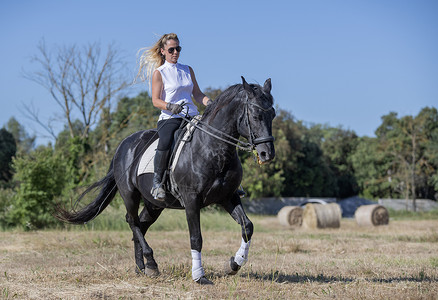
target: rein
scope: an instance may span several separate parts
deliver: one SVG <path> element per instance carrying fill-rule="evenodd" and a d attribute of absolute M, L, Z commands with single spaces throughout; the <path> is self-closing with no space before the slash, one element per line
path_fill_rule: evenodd
<path fill-rule="evenodd" d="M 249 112 L 248 108 L 250 104 L 264 111 L 271 110 L 272 106 L 268 108 L 264 108 L 257 104 L 249 102 L 248 95 L 246 95 L 246 101 L 245 110 L 247 118 L 248 129 L 249 129 L 248 143 L 243 142 L 236 138 L 223 132 L 216 128 L 200 120 L 196 124 L 189 119 L 184 116 L 180 116 L 184 120 L 189 123 L 196 128 L 208 134 L 213 137 L 231 145 L 236 147 L 241 150 L 249 152 L 252 152 L 258 144 L 268 142 L 272 142 L 276 139 L 272 136 L 268 136 L 252 139 L 252 132 L 249 120 Z M 224 138 L 199 126 L 198 124 L 202 125 L 209 129 L 209 130 L 214 131 L 225 137 Z"/>
<path fill-rule="evenodd" d="M 238 139 L 234 138 L 234 137 L 223 132 L 200 120 L 199 120 L 197 124 L 196 124 L 189 119 L 183 116 L 182 115 L 182 119 L 189 123 L 196 128 L 208 134 L 213 137 L 231 145 L 235 146 L 241 150 L 249 152 L 253 151 L 255 145 L 248 143 L 243 142 Z M 213 131 L 215 131 L 219 133 L 230 140 L 228 140 L 217 135 L 212 132 L 211 132 L 206 129 L 199 126 L 200 123 L 202 125 Z"/>

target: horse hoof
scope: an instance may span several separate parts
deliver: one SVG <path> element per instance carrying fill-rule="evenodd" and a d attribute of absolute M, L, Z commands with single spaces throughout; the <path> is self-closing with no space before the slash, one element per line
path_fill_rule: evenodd
<path fill-rule="evenodd" d="M 201 277 L 201 278 L 196 281 L 196 283 L 197 283 L 201 285 L 213 285 L 213 282 L 209 280 L 204 276 Z"/>
<path fill-rule="evenodd" d="M 236 275 L 238 272 L 240 268 L 240 266 L 235 263 L 234 258 L 235 257 L 231 257 L 229 261 L 225 262 L 224 269 L 226 275 Z"/>
<path fill-rule="evenodd" d="M 144 275 L 144 269 L 139 269 L 137 266 L 135 269 L 135 273 L 138 275 Z"/>
<path fill-rule="evenodd" d="M 147 268 L 139 270 L 137 269 L 136 268 L 136 273 L 138 274 L 145 275 L 149 277 L 156 277 L 160 275 L 158 268 L 154 269 Z"/>

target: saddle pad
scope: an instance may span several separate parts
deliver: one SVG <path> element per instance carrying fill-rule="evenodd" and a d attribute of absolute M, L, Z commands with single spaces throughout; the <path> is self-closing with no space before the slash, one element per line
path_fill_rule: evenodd
<path fill-rule="evenodd" d="M 137 176 L 147 173 L 154 173 L 154 163 L 155 151 L 157 147 L 159 139 L 157 139 L 149 146 L 143 154 L 140 160 L 139 166 L 138 167 Z"/>
<path fill-rule="evenodd" d="M 147 173 L 154 173 L 154 163 L 155 151 L 157 147 L 159 139 L 155 140 L 146 150 L 141 157 L 137 173 L 137 176 Z M 195 125 L 194 127 L 191 122 L 187 125 L 187 129 L 183 137 L 177 146 L 175 150 L 175 154 L 171 163 L 171 171 L 173 172 L 175 168 L 177 162 L 181 153 L 181 151 L 186 142 L 189 140 L 191 135 L 195 129 Z M 192 119 L 193 124 L 197 124 L 202 116 L 198 115 Z"/>

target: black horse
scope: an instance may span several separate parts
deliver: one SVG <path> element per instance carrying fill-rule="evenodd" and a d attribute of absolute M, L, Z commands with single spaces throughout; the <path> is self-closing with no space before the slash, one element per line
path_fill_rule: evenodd
<path fill-rule="evenodd" d="M 256 150 L 259 164 L 263 164 L 272 160 L 275 155 L 272 133 L 272 121 L 275 116 L 271 92 L 271 80 L 267 79 L 262 87 L 256 84 L 248 84 L 242 76 L 242 83 L 229 87 L 213 103 L 208 106 L 200 122 L 193 133 L 191 141 L 185 145 L 171 175 L 178 189 L 178 196 L 167 193 L 165 202 L 155 200 L 150 193 L 152 182 L 152 174 L 137 175 L 138 164 L 143 150 L 152 142 L 152 137 L 157 134 L 155 130 L 140 131 L 131 135 L 121 142 L 113 158 L 108 173 L 104 178 L 90 186 L 81 196 L 78 201 L 87 193 L 93 189 L 100 188 L 98 196 L 89 204 L 80 211 L 69 212 L 59 207 L 57 217 L 64 221 L 75 224 L 84 224 L 101 213 L 119 191 L 127 210 L 126 219 L 133 233 L 136 265 L 136 271 L 151 276 L 156 276 L 160 273 L 151 248 L 147 243 L 144 237 L 148 229 L 157 219 L 164 208 L 185 209 L 189 229 L 192 257 L 192 279 L 201 284 L 212 284 L 205 276 L 201 261 L 202 238 L 200 224 L 200 209 L 214 203 L 221 205 L 242 228 L 242 237 L 241 246 L 235 255 L 226 264 L 226 273 L 233 276 L 247 261 L 250 242 L 253 232 L 253 225 L 245 213 L 237 192 L 242 178 L 242 168 L 235 147 L 242 147 L 238 139 L 241 135 L 249 141 L 244 148 L 250 151 Z M 138 212 L 141 201 L 145 205 L 139 216 Z"/>

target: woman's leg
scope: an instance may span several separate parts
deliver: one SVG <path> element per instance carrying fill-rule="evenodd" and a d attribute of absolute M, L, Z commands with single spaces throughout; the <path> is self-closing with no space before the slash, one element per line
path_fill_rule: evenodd
<path fill-rule="evenodd" d="M 163 187 L 163 174 L 167 168 L 168 160 L 173 140 L 173 136 L 175 131 L 181 126 L 182 119 L 178 119 L 174 118 L 176 119 L 171 119 L 159 121 L 157 125 L 158 130 L 159 140 L 154 160 L 154 172 L 153 185 L 151 193 L 157 201 L 158 200 L 164 201 L 166 195 L 165 191 Z"/>

